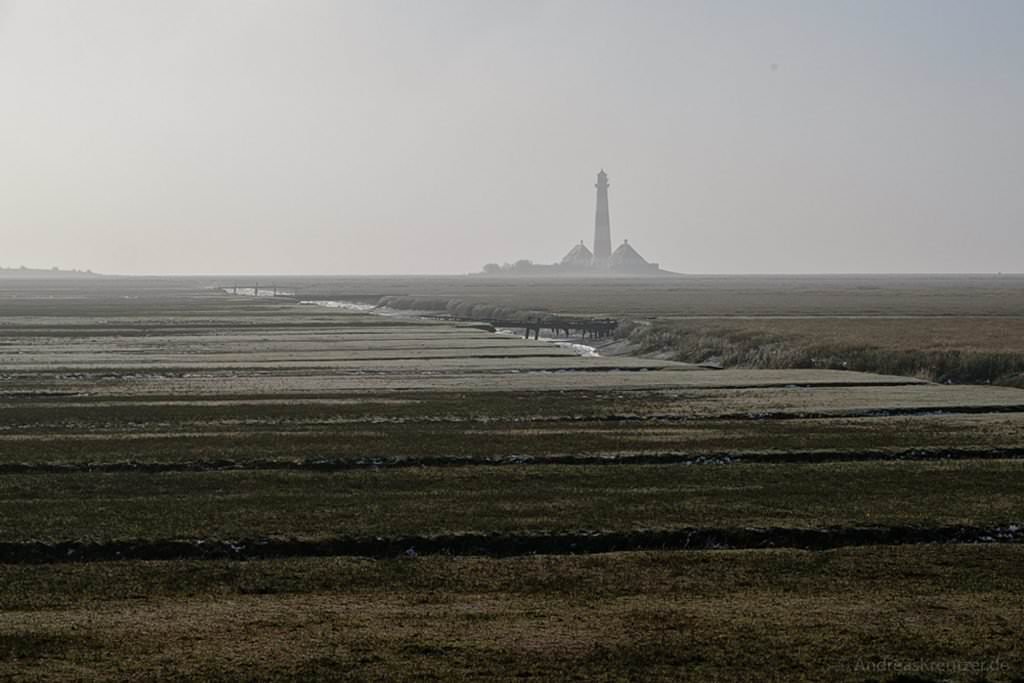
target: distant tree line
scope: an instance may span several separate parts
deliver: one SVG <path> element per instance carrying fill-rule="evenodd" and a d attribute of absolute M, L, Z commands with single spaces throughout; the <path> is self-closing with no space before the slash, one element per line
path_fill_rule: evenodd
<path fill-rule="evenodd" d="M 29 274 L 55 273 L 70 274 L 93 275 L 92 269 L 81 270 L 77 269 L 66 270 L 62 269 L 57 266 L 53 266 L 49 269 L 35 268 L 30 268 L 24 265 L 20 265 L 16 267 L 8 267 L 0 265 L 0 272 L 9 272 Z"/>
<path fill-rule="evenodd" d="M 513 263 L 504 263 L 500 265 L 496 263 L 486 263 L 483 268 L 483 273 L 491 275 L 504 274 L 519 274 L 526 273 L 543 269 L 547 267 L 542 265 L 535 264 L 530 260 L 524 258 Z"/>

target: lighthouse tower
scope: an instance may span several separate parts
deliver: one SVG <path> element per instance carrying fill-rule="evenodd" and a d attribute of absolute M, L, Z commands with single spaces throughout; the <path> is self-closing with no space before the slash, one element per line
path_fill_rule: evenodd
<path fill-rule="evenodd" d="M 607 267 L 611 253 L 610 221 L 608 203 L 608 189 L 609 185 L 606 172 L 602 168 L 597 177 L 597 198 L 595 222 L 593 257 L 594 266 Z"/>

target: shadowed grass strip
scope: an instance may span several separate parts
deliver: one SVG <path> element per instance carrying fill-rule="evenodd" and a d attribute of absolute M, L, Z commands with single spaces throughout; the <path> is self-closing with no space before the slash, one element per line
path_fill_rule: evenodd
<path fill-rule="evenodd" d="M 306 540 L 337 537 L 420 536 L 473 533 L 522 534 L 573 533 L 581 529 L 603 532 L 689 528 L 907 526 L 926 528 L 953 526 L 994 526 L 1024 519 L 1024 502 L 1019 487 L 1024 461 L 899 462 L 705 466 L 656 465 L 564 466 L 368 469 L 333 472 L 241 471 L 216 472 L 24 474 L 0 476 L 0 541 L 92 541 L 167 538 L 249 538 L 260 536 Z"/>

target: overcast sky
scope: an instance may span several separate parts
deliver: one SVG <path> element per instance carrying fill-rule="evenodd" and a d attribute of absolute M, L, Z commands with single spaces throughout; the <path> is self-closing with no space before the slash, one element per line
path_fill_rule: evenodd
<path fill-rule="evenodd" d="M 889 272 L 1021 272 L 1024 251 L 1024 1 L 869 1 L 497 0 L 316 1 L 0 0 L 0 265 L 77 268 L 126 273 L 455 273 L 478 270 L 487 261 L 558 261 L 579 239 L 592 243 L 595 172 L 609 172 L 613 244 L 627 238 L 643 255 L 674 271 L 698 273 Z"/>

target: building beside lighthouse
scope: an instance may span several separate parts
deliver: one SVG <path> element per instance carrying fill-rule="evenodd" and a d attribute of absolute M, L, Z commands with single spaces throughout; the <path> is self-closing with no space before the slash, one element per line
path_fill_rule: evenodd
<path fill-rule="evenodd" d="M 613 251 L 612 244 L 608 194 L 609 184 L 607 175 L 603 169 L 598 174 L 595 186 L 597 193 L 592 250 L 582 240 L 568 252 L 559 263 L 550 265 L 538 264 L 524 260 L 502 266 L 492 263 L 484 267 L 484 274 L 541 275 L 583 275 L 590 276 L 613 275 L 654 275 L 671 274 L 660 269 L 657 263 L 648 262 L 625 240 Z"/>
<path fill-rule="evenodd" d="M 559 265 L 581 267 L 594 275 L 605 272 L 613 274 L 646 274 L 662 272 L 657 264 L 648 262 L 626 240 L 612 252 L 612 248 L 608 192 L 609 185 L 607 173 L 603 169 L 598 173 L 595 187 L 597 191 L 593 248 L 592 252 L 581 242 L 569 252 Z M 589 256 L 589 263 L 584 262 Z"/>

